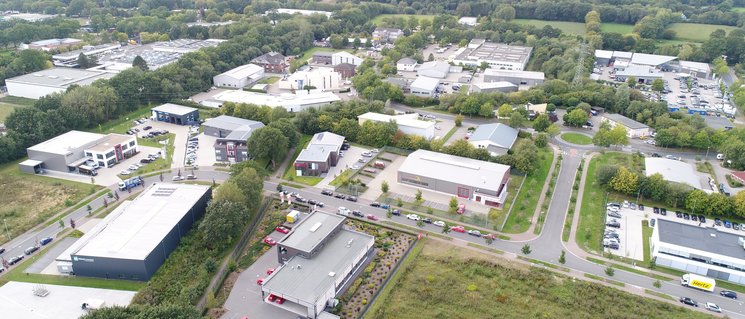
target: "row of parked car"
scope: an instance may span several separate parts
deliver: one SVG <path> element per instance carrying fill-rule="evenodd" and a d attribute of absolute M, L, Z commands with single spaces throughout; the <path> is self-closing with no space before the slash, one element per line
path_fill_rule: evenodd
<path fill-rule="evenodd" d="M 186 151 L 185 164 L 189 165 L 193 165 L 197 160 L 197 156 L 196 152 L 199 147 L 199 142 L 198 138 L 195 134 L 194 136 L 190 136 L 188 140 L 187 139 Z M 198 126 L 195 132 L 192 126 L 190 129 L 190 135 L 198 132 Z"/>
<path fill-rule="evenodd" d="M 621 211 L 621 207 L 631 209 L 644 209 L 643 205 L 638 205 L 626 201 L 622 204 L 616 203 L 608 203 L 606 207 L 606 213 L 608 217 L 606 223 L 603 240 L 603 246 L 617 251 L 620 247 L 620 234 L 618 230 L 621 228 L 621 224 L 619 220 L 622 216 L 620 212 Z"/>
<path fill-rule="evenodd" d="M 53 241 L 53 237 L 45 237 L 40 240 L 38 244 L 31 246 L 24 250 L 24 254 L 18 256 L 12 257 L 7 260 L 7 264 L 10 266 L 17 264 L 25 258 L 25 256 L 28 256 L 39 250 L 43 246 L 47 245 Z M 6 269 L 4 265 L 0 264 L 0 273 L 4 272 Z M 0 247 L 0 255 L 2 255 L 7 249 Z"/>
<path fill-rule="evenodd" d="M 325 190 L 322 190 L 321 194 L 328 196 L 332 196 L 338 199 L 345 199 L 352 202 L 357 202 L 357 197 L 350 195 L 349 196 L 339 193 L 335 193 L 332 191 L 324 189 Z"/>

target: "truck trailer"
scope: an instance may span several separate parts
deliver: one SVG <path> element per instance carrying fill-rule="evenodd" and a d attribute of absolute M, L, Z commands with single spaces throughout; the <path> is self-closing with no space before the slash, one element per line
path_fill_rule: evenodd
<path fill-rule="evenodd" d="M 715 291 L 716 283 L 714 279 L 713 279 L 694 274 L 690 273 L 682 275 L 681 280 L 681 285 L 706 291 L 711 292 Z"/>
<path fill-rule="evenodd" d="M 122 181 L 118 183 L 119 190 L 124 191 L 131 189 L 142 184 L 143 180 L 141 176 L 136 176 L 138 177 L 133 177 L 129 179 Z"/>

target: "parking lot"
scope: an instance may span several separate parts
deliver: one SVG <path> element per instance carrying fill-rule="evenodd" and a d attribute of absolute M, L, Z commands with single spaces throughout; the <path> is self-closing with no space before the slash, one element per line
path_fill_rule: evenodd
<path fill-rule="evenodd" d="M 336 166 L 334 167 L 330 167 L 328 172 L 322 181 L 318 183 L 315 187 L 323 189 L 326 188 L 334 188 L 328 185 L 340 174 L 347 169 L 359 169 L 365 164 L 358 163 L 358 159 L 370 159 L 367 157 L 363 157 L 361 154 L 370 150 L 355 146 L 350 146 L 350 148 L 344 151 L 344 156 L 340 158 Z"/>
<path fill-rule="evenodd" d="M 190 126 L 182 125 L 178 125 L 149 119 L 142 124 L 137 125 L 132 127 L 139 129 L 138 136 L 141 136 L 147 132 L 144 128 L 149 125 L 152 128 L 148 130 L 164 130 L 175 135 L 174 144 L 174 150 L 171 167 L 176 168 L 185 167 L 186 145 L 189 133 Z"/>
<path fill-rule="evenodd" d="M 647 207 L 640 211 L 636 204 L 632 205 L 627 202 L 619 205 L 617 211 L 610 209 L 605 213 L 609 215 L 606 221 L 606 231 L 603 243 L 606 251 L 616 255 L 638 260 L 643 261 L 644 257 L 642 222 L 645 218 Z M 608 226 L 615 221 L 618 227 Z M 611 229 L 617 236 L 608 233 Z"/>
<path fill-rule="evenodd" d="M 406 158 L 405 157 L 390 153 L 384 153 L 379 155 L 377 160 L 382 161 L 385 165 L 384 169 L 369 167 L 371 166 L 365 167 L 371 171 L 362 172 L 366 175 L 374 176 L 374 178 L 367 176 L 361 176 L 361 178 L 368 186 L 368 190 L 360 197 L 374 201 L 378 199 L 382 194 L 381 186 L 383 181 L 388 181 L 389 189 L 393 189 L 393 187 L 397 182 L 397 171 Z M 388 159 L 392 161 L 386 161 L 380 158 Z"/>

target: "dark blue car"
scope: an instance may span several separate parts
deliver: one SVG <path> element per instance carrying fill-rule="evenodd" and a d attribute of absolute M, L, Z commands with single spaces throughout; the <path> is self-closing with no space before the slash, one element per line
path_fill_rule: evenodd
<path fill-rule="evenodd" d="M 51 237 L 45 237 L 40 240 L 40 244 L 43 245 L 45 245 L 51 242 L 52 242 L 53 238 Z"/>

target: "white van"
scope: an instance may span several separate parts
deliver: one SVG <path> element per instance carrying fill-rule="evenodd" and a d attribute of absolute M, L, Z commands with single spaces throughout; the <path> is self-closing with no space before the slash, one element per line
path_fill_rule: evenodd
<path fill-rule="evenodd" d="M 339 207 L 338 210 L 338 214 L 344 216 L 349 216 L 350 214 L 350 210 L 344 207 Z"/>

